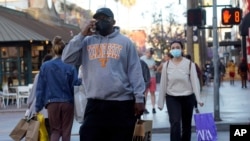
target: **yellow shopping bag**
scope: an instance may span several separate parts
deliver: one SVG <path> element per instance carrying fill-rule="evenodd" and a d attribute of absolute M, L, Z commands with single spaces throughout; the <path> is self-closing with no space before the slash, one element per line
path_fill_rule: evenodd
<path fill-rule="evenodd" d="M 40 113 L 37 114 L 37 119 L 40 123 L 39 132 L 39 141 L 49 141 L 49 138 L 48 133 L 46 129 L 44 116 Z"/>

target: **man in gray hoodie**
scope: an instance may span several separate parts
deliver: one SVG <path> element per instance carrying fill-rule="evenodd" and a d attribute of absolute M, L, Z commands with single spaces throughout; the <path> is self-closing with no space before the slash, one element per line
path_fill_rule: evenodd
<path fill-rule="evenodd" d="M 139 58 L 136 49 L 130 39 L 120 33 L 119 28 L 114 26 L 115 22 L 113 12 L 108 8 L 101 8 L 96 11 L 93 17 L 95 19 L 90 21 L 88 25 L 84 28 L 82 32 L 75 36 L 69 43 L 63 51 L 62 60 L 66 63 L 77 65 L 82 65 L 83 69 L 83 80 L 86 90 L 88 101 L 85 112 L 84 121 L 80 128 L 80 141 L 91 141 L 103 140 L 114 141 L 128 141 L 132 139 L 136 118 L 137 117 L 142 115 L 145 107 L 143 100 L 145 87 Z"/>

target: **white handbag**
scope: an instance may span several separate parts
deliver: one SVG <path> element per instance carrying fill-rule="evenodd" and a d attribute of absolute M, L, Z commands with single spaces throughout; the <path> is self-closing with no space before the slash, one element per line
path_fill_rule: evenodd
<path fill-rule="evenodd" d="M 87 102 L 86 93 L 83 85 L 79 85 L 81 86 L 74 86 L 74 115 L 75 119 L 77 122 L 82 123 L 84 119 L 84 115 Z"/>

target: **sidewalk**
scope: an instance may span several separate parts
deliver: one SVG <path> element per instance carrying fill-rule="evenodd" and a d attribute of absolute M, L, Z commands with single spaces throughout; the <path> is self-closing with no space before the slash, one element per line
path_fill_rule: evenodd
<path fill-rule="evenodd" d="M 222 121 L 216 121 L 217 130 L 220 131 L 229 131 L 229 128 L 230 124 L 245 124 L 250 123 L 250 91 L 249 87 L 247 89 L 243 89 L 242 90 L 240 81 L 235 81 L 235 85 L 231 86 L 229 82 L 230 81 L 224 81 L 220 89 L 220 117 Z M 153 119 L 153 132 L 156 133 L 169 132 L 169 128 L 170 126 L 168 120 L 168 115 L 165 107 L 162 111 L 156 111 L 158 112 L 154 115 L 150 114 L 144 116 L 145 119 Z M 203 107 L 199 107 L 200 113 L 214 113 L 214 103 L 213 84 L 210 85 L 212 86 L 204 86 L 201 94 L 201 98 L 204 102 L 204 106 Z M 150 109 L 150 106 L 151 102 L 147 100 L 147 108 Z M 194 121 L 192 122 L 193 128 L 194 130 L 195 128 Z M 249 82 L 248 85 L 249 86 Z"/>
<path fill-rule="evenodd" d="M 218 132 L 219 131 L 229 131 L 229 124 L 246 124 L 250 122 L 250 86 L 248 82 L 248 89 L 242 89 L 239 81 L 236 81 L 234 86 L 231 86 L 228 81 L 222 83 L 220 90 L 220 115 L 221 121 L 216 122 Z M 150 94 L 147 99 L 147 104 L 146 106 L 150 113 L 145 115 L 143 115 L 143 119 L 153 120 L 153 133 L 168 133 L 170 125 L 168 119 L 168 114 L 165 106 L 162 111 L 157 110 L 157 114 L 152 114 L 150 96 Z M 24 115 L 26 108 L 18 109 L 13 107 L 5 109 L 0 108 L 0 117 L 1 121 L 7 121 L 0 123 L 0 127 L 5 129 L 0 129 L 0 135 L 3 130 L 10 132 L 20 118 L 20 115 Z M 205 105 L 202 107 L 198 107 L 201 113 L 214 113 L 213 84 L 209 87 L 205 86 L 202 92 L 201 97 Z M 73 125 L 72 131 L 72 135 L 77 135 L 79 130 L 80 124 L 75 121 Z M 7 114 L 14 115 L 18 115 L 16 116 L 4 119 L 4 115 L 9 115 Z M 156 100 L 158 97 L 159 86 L 156 95 Z M 192 123 L 194 130 L 194 120 Z M 9 113 L 17 113 L 15 114 L 11 114 Z M 14 119 L 11 121 L 9 120 Z"/>

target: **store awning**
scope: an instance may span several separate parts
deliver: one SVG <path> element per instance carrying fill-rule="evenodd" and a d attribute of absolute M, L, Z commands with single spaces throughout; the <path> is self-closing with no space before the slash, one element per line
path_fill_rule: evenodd
<path fill-rule="evenodd" d="M 14 26 L 20 27 L 16 29 L 17 30 L 22 30 L 19 28 L 24 27 L 22 29 L 23 32 L 30 31 L 30 33 L 25 33 L 30 35 L 31 36 L 36 34 L 31 34 L 31 31 L 32 32 L 37 33 L 36 36 L 37 38 L 38 36 L 37 35 L 41 35 L 40 38 L 41 39 L 52 41 L 53 38 L 58 35 L 62 37 L 65 42 L 68 42 L 72 37 L 80 32 L 80 28 L 75 26 L 66 24 L 60 21 L 57 22 L 59 23 L 51 24 L 46 24 L 35 19 L 27 13 L 10 9 L 0 6 L 0 16 L 10 21 L 12 21 L 12 23 L 16 23 L 16 25 Z M 6 24 L 5 26 L 7 29 L 3 29 L 1 30 L 6 30 L 10 27 L 6 27 Z M 23 30 L 23 29 L 27 29 L 24 31 Z"/>
<path fill-rule="evenodd" d="M 41 41 L 48 40 L 47 38 L 33 31 L 18 24 L 12 21 L 5 18 L 0 15 L 0 42 L 4 42 L 19 41 L 31 41 L 29 40 L 36 41 Z"/>

